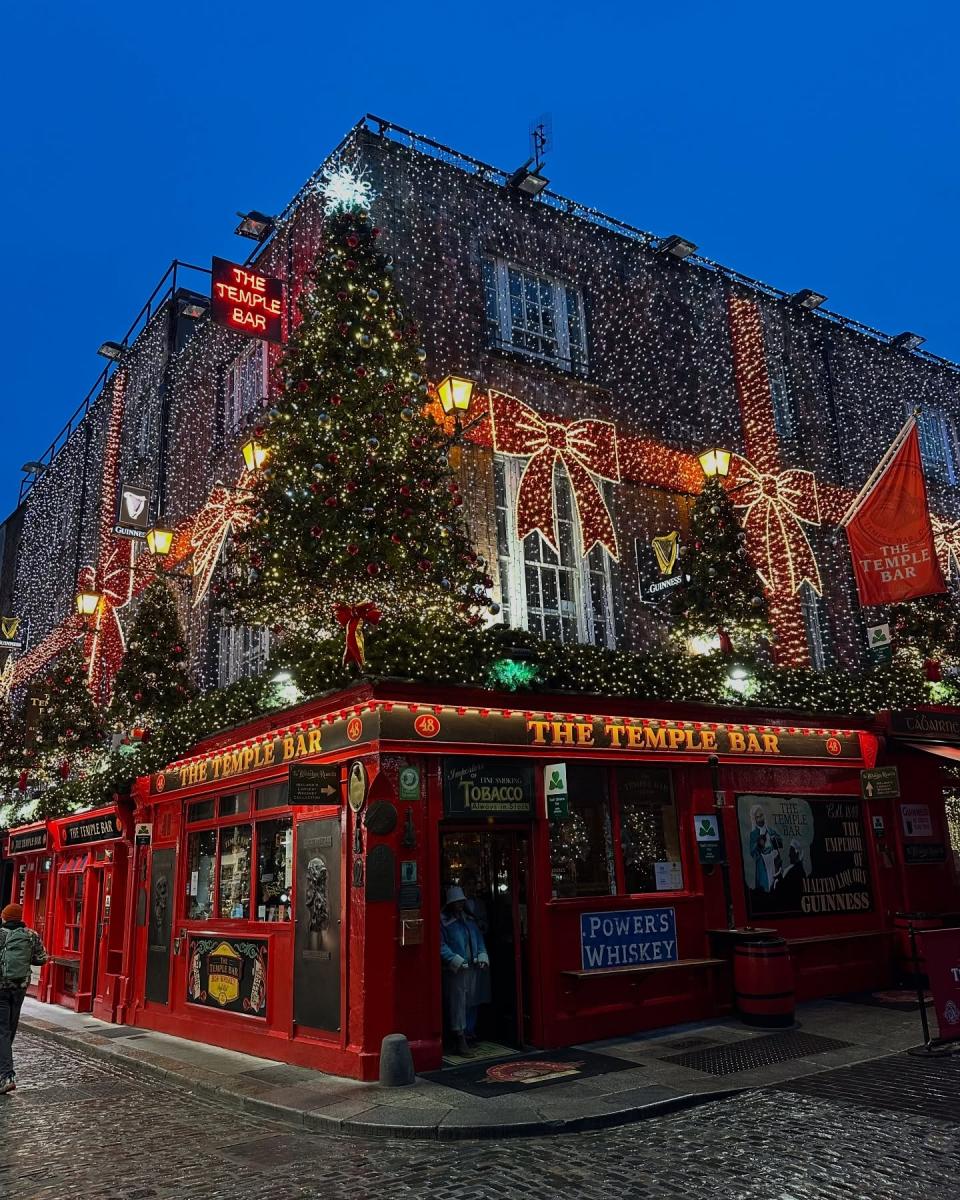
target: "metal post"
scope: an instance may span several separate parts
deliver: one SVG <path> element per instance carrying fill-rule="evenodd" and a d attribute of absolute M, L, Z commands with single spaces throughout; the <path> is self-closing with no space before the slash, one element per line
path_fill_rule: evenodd
<path fill-rule="evenodd" d="M 925 1046 L 929 1053 L 931 1047 L 931 1040 L 925 1000 L 925 990 L 923 985 L 916 939 L 916 932 L 912 921 L 909 921 L 908 927 L 914 976 L 916 981 L 917 993 Z"/>
<path fill-rule="evenodd" d="M 736 928 L 730 877 L 730 872 L 726 833 L 724 826 L 723 815 L 724 806 L 720 799 L 719 772 L 719 758 L 715 755 L 711 755 L 708 760 L 711 774 L 711 783 L 713 792 L 714 806 L 722 838 L 723 856 L 720 863 L 726 910 L 728 931 Z"/>

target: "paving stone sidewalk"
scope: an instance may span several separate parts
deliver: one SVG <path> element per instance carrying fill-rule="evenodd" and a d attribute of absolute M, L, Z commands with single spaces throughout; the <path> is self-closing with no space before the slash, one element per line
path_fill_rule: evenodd
<path fill-rule="evenodd" d="M 733 1019 L 590 1043 L 577 1049 L 619 1060 L 617 1070 L 482 1097 L 424 1077 L 411 1086 L 396 1088 L 359 1082 L 127 1026 L 118 1026 L 27 998 L 20 1023 L 36 1035 L 126 1067 L 145 1078 L 160 1079 L 234 1108 L 313 1131 L 448 1140 L 568 1133 L 620 1125 L 753 1089 L 775 1086 L 832 1069 L 895 1054 L 921 1042 L 919 1014 L 843 1001 L 821 1001 L 800 1006 L 793 1030 L 754 1030 Z"/>

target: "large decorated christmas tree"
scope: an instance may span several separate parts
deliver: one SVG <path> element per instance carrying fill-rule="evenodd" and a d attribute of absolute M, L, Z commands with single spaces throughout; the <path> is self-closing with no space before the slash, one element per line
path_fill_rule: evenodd
<path fill-rule="evenodd" d="M 730 650 L 732 642 L 751 643 L 766 631 L 767 608 L 762 583 L 746 549 L 746 539 L 733 505 L 718 476 L 708 477 L 692 508 L 689 535 L 681 550 L 682 568 L 688 580 L 685 586 L 676 590 L 672 599 L 675 633 L 683 637 L 719 637 L 722 650 Z"/>
<path fill-rule="evenodd" d="M 268 452 L 266 465 L 254 484 L 253 520 L 236 538 L 235 554 L 242 569 L 227 598 L 247 623 L 269 625 L 289 640 L 345 634 L 348 657 L 359 665 L 363 657 L 362 628 L 380 622 L 425 640 L 441 636 L 451 623 L 478 622 L 491 582 L 468 541 L 458 484 L 449 467 L 447 435 L 425 410 L 429 392 L 418 334 L 405 312 L 393 279 L 392 264 L 378 249 L 379 232 L 370 219 L 365 185 L 346 169 L 328 178 L 325 193 L 327 216 L 323 244 L 299 301 L 301 320 L 286 349 L 279 394 L 259 435 Z"/>
<path fill-rule="evenodd" d="M 110 719 L 123 728 L 147 727 L 170 716 L 188 700 L 194 691 L 187 670 L 186 642 L 173 596 L 166 580 L 159 578 L 152 583 L 143 594 L 129 634 L 123 660 L 115 679 L 110 709 Z"/>
<path fill-rule="evenodd" d="M 40 714 L 35 731 L 35 741 L 37 756 L 44 770 L 52 777 L 60 776 L 66 778 L 75 767 L 79 756 L 100 746 L 104 735 L 102 716 L 94 703 L 87 685 L 87 673 L 81 647 L 78 642 L 64 652 L 43 679 L 39 697 L 41 703 Z"/>

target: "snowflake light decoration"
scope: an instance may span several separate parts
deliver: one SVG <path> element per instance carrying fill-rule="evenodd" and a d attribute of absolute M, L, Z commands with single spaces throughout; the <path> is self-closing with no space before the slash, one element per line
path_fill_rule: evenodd
<path fill-rule="evenodd" d="M 317 187 L 328 215 L 348 209 L 368 209 L 375 198 L 372 183 L 366 177 L 363 169 L 357 170 L 347 164 L 339 163 L 324 169 Z"/>

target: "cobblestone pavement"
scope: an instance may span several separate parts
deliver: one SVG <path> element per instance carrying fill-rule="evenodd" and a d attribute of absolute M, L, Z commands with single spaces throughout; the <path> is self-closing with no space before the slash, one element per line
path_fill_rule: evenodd
<path fill-rule="evenodd" d="M 885 1079 L 903 1077 L 902 1103 L 885 1088 L 876 1105 L 870 1097 L 870 1065 L 859 1064 L 857 1076 L 831 1090 L 828 1075 L 820 1076 L 816 1096 L 785 1085 L 628 1126 L 594 1133 L 540 1139 L 444 1143 L 392 1140 L 369 1141 L 295 1131 L 194 1098 L 182 1090 L 154 1083 L 22 1033 L 17 1042 L 20 1084 L 15 1095 L 0 1098 L 0 1196 L 24 1200 L 293 1200 L 300 1197 L 450 1200 L 575 1197 L 590 1200 L 939 1200 L 960 1198 L 960 1133 L 950 1104 L 936 1119 L 930 1115 L 925 1070 L 930 1067 L 942 1096 L 960 1095 L 960 1060 L 918 1066 L 914 1059 L 885 1060 L 876 1067 Z"/>

